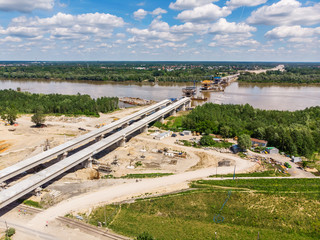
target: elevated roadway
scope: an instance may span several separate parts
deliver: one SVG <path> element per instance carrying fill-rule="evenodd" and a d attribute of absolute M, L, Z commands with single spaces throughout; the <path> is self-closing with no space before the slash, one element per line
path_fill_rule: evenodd
<path fill-rule="evenodd" d="M 87 143 L 95 139 L 101 138 L 107 133 L 124 126 L 128 126 L 130 121 L 143 117 L 155 111 L 159 110 L 163 107 L 171 103 L 171 100 L 165 100 L 158 103 L 143 109 L 142 110 L 125 117 L 119 120 L 113 122 L 101 128 L 92 131 L 88 133 L 74 139 L 63 144 L 48 150 L 30 158 L 24 160 L 7 168 L 0 171 L 0 183 L 5 181 L 16 176 L 45 162 L 58 156 L 64 157 L 67 153 L 69 151 Z"/>
<path fill-rule="evenodd" d="M 2 208 L 32 191 L 79 164 L 89 160 L 94 155 L 118 142 L 120 146 L 124 146 L 126 137 L 140 130 L 145 131 L 150 123 L 163 120 L 164 117 L 169 114 L 173 114 L 180 109 L 185 109 L 186 105 L 190 104 L 190 98 L 184 98 L 150 115 L 111 135 L 88 147 L 74 154 L 39 172 L 22 181 L 21 181 L 10 187 L 2 191 L 0 195 L 0 208 Z"/>

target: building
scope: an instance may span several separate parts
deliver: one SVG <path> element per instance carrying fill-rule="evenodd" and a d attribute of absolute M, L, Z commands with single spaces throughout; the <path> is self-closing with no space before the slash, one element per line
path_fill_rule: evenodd
<path fill-rule="evenodd" d="M 252 145 L 254 146 L 267 147 L 267 143 L 268 143 L 267 141 L 253 138 L 251 138 Z"/>
<path fill-rule="evenodd" d="M 192 135 L 192 132 L 190 131 L 186 131 L 186 130 L 182 132 L 184 135 Z"/>
<path fill-rule="evenodd" d="M 267 147 L 266 150 L 269 154 L 279 154 L 279 149 L 278 149 L 274 147 Z"/>
<path fill-rule="evenodd" d="M 154 137 L 154 139 L 158 140 L 162 140 L 163 138 L 168 137 L 170 136 L 172 132 L 170 131 L 166 132 L 164 132 L 159 134 Z"/>
<path fill-rule="evenodd" d="M 298 157 L 292 156 L 292 160 L 294 163 L 301 162 L 302 162 L 302 161 L 301 157 Z"/>

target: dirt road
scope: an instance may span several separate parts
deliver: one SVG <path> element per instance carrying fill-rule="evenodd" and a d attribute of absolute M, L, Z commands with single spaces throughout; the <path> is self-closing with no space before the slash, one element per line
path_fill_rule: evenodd
<path fill-rule="evenodd" d="M 209 168 L 207 169 L 202 169 L 178 174 L 166 177 L 151 179 L 143 179 L 142 181 L 131 183 L 126 183 L 122 185 L 109 187 L 80 196 L 69 199 L 58 204 L 39 214 L 28 223 L 28 226 L 39 230 L 45 228 L 45 222 L 54 220 L 57 216 L 63 216 L 72 211 L 76 213 L 79 211 L 88 209 L 101 204 L 130 199 L 130 198 L 148 193 L 163 192 L 168 192 L 185 188 L 187 187 L 189 181 L 206 177 L 216 172 L 216 168 Z M 237 164 L 240 161 L 244 161 L 248 164 L 241 164 L 237 165 L 237 171 L 241 172 L 254 165 L 255 163 L 242 160 L 237 159 Z M 232 173 L 234 169 L 233 165 L 232 167 L 222 167 L 218 168 L 218 173 L 223 174 Z"/>

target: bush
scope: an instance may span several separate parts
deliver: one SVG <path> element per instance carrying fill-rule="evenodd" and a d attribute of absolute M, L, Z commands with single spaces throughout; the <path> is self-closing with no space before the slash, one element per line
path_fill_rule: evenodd
<path fill-rule="evenodd" d="M 10 237 L 14 235 L 15 233 L 15 229 L 13 228 L 8 228 L 10 229 L 6 230 L 6 236 Z"/>
<path fill-rule="evenodd" d="M 216 143 L 215 142 L 211 136 L 209 135 L 205 135 L 201 137 L 200 141 L 200 145 L 203 146 L 212 146 Z"/>
<path fill-rule="evenodd" d="M 155 239 L 152 235 L 147 232 L 143 232 L 143 233 L 138 235 L 136 239 L 137 240 L 155 240 Z"/>
<path fill-rule="evenodd" d="M 240 136 L 239 135 L 238 141 L 238 145 L 241 149 L 245 150 L 251 147 L 252 145 L 252 143 L 249 135 L 245 134 L 244 134 Z"/>

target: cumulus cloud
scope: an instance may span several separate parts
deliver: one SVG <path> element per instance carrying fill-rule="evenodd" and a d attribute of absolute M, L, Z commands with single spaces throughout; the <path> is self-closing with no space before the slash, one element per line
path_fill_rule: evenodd
<path fill-rule="evenodd" d="M 0 33 L 18 37 L 29 38 L 41 37 L 44 35 L 49 34 L 51 38 L 68 39 L 75 39 L 80 37 L 84 37 L 88 38 L 88 35 L 94 35 L 102 37 L 109 37 L 114 28 L 126 25 L 122 18 L 113 15 L 102 13 L 92 13 L 75 15 L 59 13 L 49 18 L 41 18 L 37 17 L 33 18 L 19 17 L 12 20 L 8 28 L 0 30 Z"/>
<path fill-rule="evenodd" d="M 135 14 L 133 14 L 135 19 L 137 20 L 141 20 L 145 18 L 147 16 L 148 12 L 143 9 L 138 9 L 138 10 L 133 13 Z"/>
<path fill-rule="evenodd" d="M 157 16 L 157 15 L 166 14 L 167 12 L 167 11 L 161 8 L 159 8 L 155 9 L 155 10 L 151 12 L 151 14 Z"/>
<path fill-rule="evenodd" d="M 202 6 L 216 1 L 212 0 L 177 0 L 175 3 L 171 2 L 169 6 L 170 9 L 179 10 L 192 9 L 196 7 Z"/>
<path fill-rule="evenodd" d="M 320 23 L 320 3 L 314 4 L 312 6 L 304 7 L 302 5 L 299 1 L 295 0 L 280 0 L 280 1 L 269 6 L 264 6 L 255 11 L 253 11 L 251 15 L 247 20 L 248 23 L 253 24 L 276 25 L 312 25 Z"/>
<path fill-rule="evenodd" d="M 281 27 L 277 27 L 269 31 L 265 34 L 265 37 L 274 39 L 289 38 L 303 38 L 310 37 L 316 35 L 320 35 L 320 27 L 314 28 L 304 28 L 300 26 L 279 26 Z"/>
<path fill-rule="evenodd" d="M 227 22 L 227 20 L 223 18 L 220 18 L 216 23 L 212 24 L 210 29 L 209 32 L 212 33 L 246 33 L 254 31 L 256 31 L 256 28 L 248 25 L 245 23 L 239 23 L 231 22 Z"/>
<path fill-rule="evenodd" d="M 226 7 L 224 7 L 220 8 L 220 7 L 211 3 L 198 7 L 193 8 L 195 9 L 190 10 L 186 10 L 177 15 L 177 19 L 181 20 L 185 22 L 207 22 L 214 21 L 222 17 L 225 17 L 231 14 L 231 10 L 230 10 Z"/>
<path fill-rule="evenodd" d="M 231 0 L 226 2 L 226 5 L 233 9 L 243 6 L 250 6 L 248 7 L 257 6 L 265 3 L 269 0 Z"/>
<path fill-rule="evenodd" d="M 54 4 L 54 0 L 0 0 L 0 10 L 5 11 L 12 11 L 27 12 L 31 12 L 36 9 L 49 10 L 53 8 Z"/>
<path fill-rule="evenodd" d="M 154 16 L 159 16 L 159 15 L 167 13 L 167 11 L 161 8 L 157 8 L 153 11 L 149 12 L 144 10 L 145 9 L 140 9 L 134 12 L 134 18 L 137 20 L 141 20 L 145 18 L 148 14 L 150 14 Z"/>

